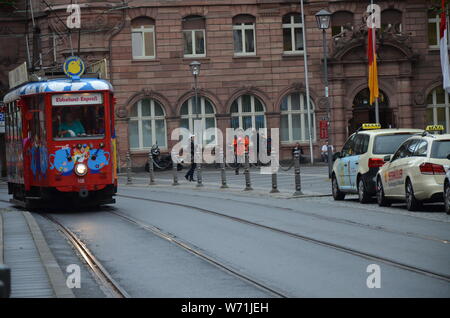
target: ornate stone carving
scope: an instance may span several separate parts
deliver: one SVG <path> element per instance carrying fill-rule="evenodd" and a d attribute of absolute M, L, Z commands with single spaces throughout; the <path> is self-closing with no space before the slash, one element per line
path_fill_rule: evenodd
<path fill-rule="evenodd" d="M 328 99 L 325 97 L 320 97 L 318 101 L 318 105 L 319 109 L 324 110 L 326 110 L 328 105 Z"/>
<path fill-rule="evenodd" d="M 368 30 L 366 21 L 367 17 L 363 16 L 360 24 L 356 25 L 352 27 L 349 23 L 346 24 L 342 32 L 334 36 L 331 46 L 332 56 L 336 56 L 343 51 L 352 46 L 359 45 L 366 45 L 367 34 Z M 392 25 L 381 31 L 379 29 L 376 33 L 377 46 L 382 46 L 389 43 L 398 47 L 403 47 L 405 51 L 407 51 L 409 55 L 412 55 L 411 48 L 411 38 L 409 34 L 401 33 L 399 25 Z"/>
<path fill-rule="evenodd" d="M 295 82 L 291 84 L 292 88 L 296 91 L 304 91 L 305 89 L 305 84 L 302 82 Z"/>
<path fill-rule="evenodd" d="M 425 101 L 425 94 L 422 92 L 418 92 L 414 94 L 414 101 L 416 105 L 424 105 Z"/>

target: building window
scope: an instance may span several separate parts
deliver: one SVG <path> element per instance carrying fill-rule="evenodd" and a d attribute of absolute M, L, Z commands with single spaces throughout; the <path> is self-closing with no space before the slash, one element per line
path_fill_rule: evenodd
<path fill-rule="evenodd" d="M 445 92 L 441 86 L 431 91 L 427 98 L 427 108 L 426 115 L 427 125 L 442 125 L 445 127 L 446 133 L 450 133 L 450 101 L 449 94 Z"/>
<path fill-rule="evenodd" d="M 132 51 L 133 59 L 155 59 L 155 25 L 154 20 L 149 18 L 141 17 L 135 19 L 131 21 L 132 41 Z"/>
<path fill-rule="evenodd" d="M 382 32 L 387 31 L 391 33 L 397 34 L 401 34 L 402 32 L 402 12 L 398 10 L 394 9 L 388 9 L 381 12 L 381 30 Z"/>
<path fill-rule="evenodd" d="M 252 128 L 257 130 L 260 128 L 266 128 L 265 115 L 265 108 L 263 104 L 259 99 L 252 95 L 243 95 L 238 98 L 232 103 L 231 110 L 231 127 L 235 129 L 240 128 L 245 129 Z"/>
<path fill-rule="evenodd" d="M 440 46 L 440 17 L 439 13 L 435 10 L 434 9 L 430 9 L 429 11 L 428 9 L 428 44 L 430 49 L 438 49 Z M 447 18 L 447 25 L 449 25 L 449 21 Z M 449 33 L 447 33 L 448 38 L 449 37 Z M 449 43 L 450 45 L 450 40 Z"/>
<path fill-rule="evenodd" d="M 165 115 L 163 107 L 156 101 L 152 99 L 143 99 L 138 102 L 131 108 L 129 118 L 129 133 L 130 149 L 140 150 L 141 149 L 149 149 L 152 145 L 157 144 L 162 148 L 167 148 Z"/>
<path fill-rule="evenodd" d="M 301 16 L 298 14 L 289 14 L 284 16 L 283 17 L 282 22 L 283 22 L 282 26 L 283 30 L 283 37 L 284 53 L 290 54 L 294 53 L 303 53 L 303 24 L 301 20 Z"/>
<path fill-rule="evenodd" d="M 286 143 L 301 142 L 305 142 L 309 141 L 308 116 L 307 104 L 305 95 L 301 93 L 294 93 L 283 98 L 281 105 L 281 119 L 280 140 Z M 314 104 L 310 99 L 310 114 L 312 138 L 315 141 L 315 121 Z"/>
<path fill-rule="evenodd" d="M 204 97 L 198 97 L 198 105 L 196 105 L 195 96 L 184 102 L 182 106 L 180 111 L 181 119 L 181 127 L 188 129 L 192 133 L 194 133 L 194 121 L 198 119 L 202 121 L 202 126 L 205 130 L 209 128 L 215 128 L 216 126 L 215 112 L 214 107 L 211 101 Z M 214 135 L 213 137 L 204 140 L 205 143 L 209 143 L 214 140 Z"/>
<path fill-rule="evenodd" d="M 255 17 L 248 15 L 240 15 L 233 18 L 233 26 L 234 48 L 234 53 L 236 56 L 255 55 L 256 53 L 256 48 L 255 25 Z"/>
<path fill-rule="evenodd" d="M 206 57 L 205 33 L 205 21 L 204 17 L 198 16 L 190 16 L 183 19 L 182 28 L 183 26 L 184 50 L 184 57 Z"/>
<path fill-rule="evenodd" d="M 334 13 L 333 13 L 331 17 L 331 26 L 332 36 L 334 37 L 343 34 L 346 28 L 352 30 L 353 28 L 353 20 L 354 20 L 352 12 L 344 11 L 338 11 Z"/>

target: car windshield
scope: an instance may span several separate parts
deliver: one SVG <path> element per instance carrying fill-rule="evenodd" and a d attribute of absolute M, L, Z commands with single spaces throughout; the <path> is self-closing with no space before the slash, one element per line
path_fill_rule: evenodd
<path fill-rule="evenodd" d="M 385 154 L 383 155 L 393 154 L 404 141 L 414 135 L 413 133 L 403 133 L 401 134 L 381 135 L 375 137 L 373 149 L 373 154 Z"/>
<path fill-rule="evenodd" d="M 53 106 L 52 118 L 53 136 L 54 140 L 73 139 L 100 138 L 104 137 L 105 128 L 104 125 L 104 105 L 84 105 L 82 106 Z"/>
<path fill-rule="evenodd" d="M 430 156 L 431 158 L 440 159 L 446 159 L 449 154 L 450 156 L 450 140 L 436 140 L 438 141 L 434 141 L 432 147 Z"/>

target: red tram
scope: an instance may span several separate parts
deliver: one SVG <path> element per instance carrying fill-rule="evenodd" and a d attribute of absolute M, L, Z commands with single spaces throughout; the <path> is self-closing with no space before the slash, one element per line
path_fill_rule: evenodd
<path fill-rule="evenodd" d="M 13 195 L 12 202 L 28 208 L 55 206 L 96 206 L 115 202 L 113 197 L 117 191 L 117 183 L 116 140 L 114 124 L 114 99 L 112 85 L 105 80 L 84 78 L 76 79 L 65 78 L 27 83 L 11 91 L 4 97 L 8 186 L 8 192 Z"/>

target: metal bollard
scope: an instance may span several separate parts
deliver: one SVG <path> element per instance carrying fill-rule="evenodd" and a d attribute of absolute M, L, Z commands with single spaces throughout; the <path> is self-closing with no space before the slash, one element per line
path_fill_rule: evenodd
<path fill-rule="evenodd" d="M 148 159 L 149 165 L 149 185 L 153 185 L 155 184 L 154 173 L 154 164 L 153 160 L 152 151 L 150 150 Z"/>
<path fill-rule="evenodd" d="M 172 171 L 173 175 L 173 181 L 172 185 L 175 186 L 179 185 L 178 180 L 177 170 L 178 162 L 175 162 L 173 161 Z M 172 157 L 174 157 L 173 155 Z"/>
<path fill-rule="evenodd" d="M 245 187 L 244 191 L 248 191 L 253 190 L 251 186 L 250 169 L 249 160 L 249 156 L 248 152 L 245 152 L 245 171 L 244 171 L 246 187 Z"/>
<path fill-rule="evenodd" d="M 197 170 L 197 187 L 203 187 L 202 178 L 202 173 L 201 168 L 202 170 L 201 164 L 202 160 L 202 156 L 199 155 L 201 155 L 199 149 L 197 151 L 197 158 L 201 157 L 200 158 L 200 159 L 196 166 Z"/>
<path fill-rule="evenodd" d="M 271 193 L 279 193 L 278 187 L 277 184 L 277 172 L 272 172 L 272 188 L 270 192 Z M 275 161 L 276 155 L 274 150 L 272 150 L 271 153 L 271 164 Z"/>
<path fill-rule="evenodd" d="M 296 196 L 303 195 L 302 191 L 301 190 L 300 168 L 299 155 L 300 155 L 298 151 L 297 150 L 294 154 L 294 158 L 295 174 L 295 191 L 293 195 Z"/>
<path fill-rule="evenodd" d="M 129 150 L 126 155 L 126 164 L 127 180 L 126 184 L 128 185 L 132 184 L 131 169 L 131 156 Z"/>
<path fill-rule="evenodd" d="M 228 188 L 226 177 L 226 167 L 224 155 L 222 147 L 220 150 L 220 158 L 222 159 L 221 166 L 221 184 L 222 182 L 221 189 Z"/>
<path fill-rule="evenodd" d="M 0 264 L 0 298 L 8 298 L 10 297 L 11 287 L 11 273 L 10 268 L 3 264 Z"/>

